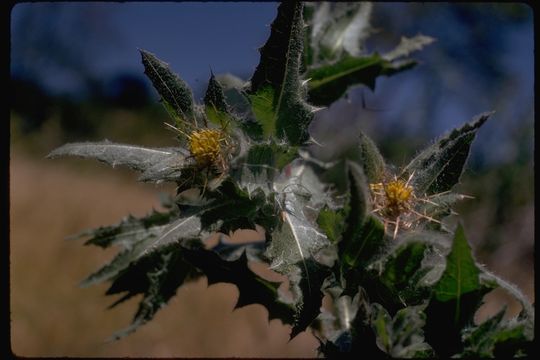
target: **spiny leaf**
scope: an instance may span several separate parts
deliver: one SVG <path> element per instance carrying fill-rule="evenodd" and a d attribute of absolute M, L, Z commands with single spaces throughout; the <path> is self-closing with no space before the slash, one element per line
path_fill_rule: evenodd
<path fill-rule="evenodd" d="M 101 142 L 95 142 L 73 143 L 66 144 L 52 151 L 46 158 L 55 158 L 61 156 L 76 156 L 86 158 L 93 158 L 112 166 L 126 166 L 134 170 L 145 172 L 158 163 L 169 161 L 174 163 L 181 167 L 186 162 L 186 158 L 189 156 L 188 151 L 180 148 L 147 148 L 138 146 L 123 144 L 117 144 L 106 141 Z"/>
<path fill-rule="evenodd" d="M 288 170 L 284 172 L 284 178 L 275 183 L 274 187 L 281 198 L 279 202 L 281 221 L 271 234 L 271 242 L 265 254 L 271 261 L 271 269 L 288 276 L 296 312 L 296 318 L 291 335 L 293 337 L 306 328 L 318 314 L 322 298 L 321 287 L 325 279 L 329 274 L 329 268 L 335 259 L 331 253 L 331 242 L 318 228 L 315 222 L 320 208 L 324 206 L 324 185 L 320 183 L 314 172 L 302 162 L 292 163 Z M 324 250 L 328 250 L 330 254 L 322 254 Z"/>
<path fill-rule="evenodd" d="M 182 183 L 187 176 L 189 179 L 190 174 L 196 163 L 195 159 L 187 153 L 181 158 L 176 156 L 166 158 L 149 167 L 139 176 L 138 180 L 142 182 L 155 182 L 153 183 L 171 182 Z"/>
<path fill-rule="evenodd" d="M 233 119 L 222 88 L 212 72 L 204 99 L 205 111 L 207 118 L 213 123 L 222 127 L 227 126 Z"/>
<path fill-rule="evenodd" d="M 383 158 L 374 142 L 366 135 L 360 131 L 358 144 L 359 160 L 361 164 L 368 182 L 371 183 L 377 183 L 381 181 L 384 175 L 386 166 Z"/>
<path fill-rule="evenodd" d="M 400 58 L 408 56 L 411 53 L 420 50 L 425 46 L 430 44 L 436 40 L 432 37 L 419 34 L 411 38 L 406 37 L 402 36 L 400 41 L 398 45 L 394 49 L 387 53 L 382 57 L 389 61 L 393 61 Z"/>
<path fill-rule="evenodd" d="M 213 230 L 222 232 L 227 234 L 238 229 L 255 229 L 255 225 L 260 225 L 271 231 L 273 228 L 275 221 L 273 206 L 267 199 L 264 192 L 260 189 L 256 189 L 250 193 L 242 189 L 234 182 L 229 179 L 222 183 L 220 187 L 214 192 L 208 194 L 207 198 L 210 202 L 210 208 L 201 215 L 202 226 L 205 230 L 213 226 Z"/>
<path fill-rule="evenodd" d="M 511 320 L 506 322 L 503 318 L 507 307 L 503 307 L 498 313 L 477 326 L 464 329 L 463 336 L 464 349 L 459 357 L 480 357 L 484 358 L 491 357 L 515 357 L 519 355 L 518 351 L 523 351 L 529 346 L 532 339 L 532 335 L 528 335 L 525 323 L 522 321 Z"/>
<path fill-rule="evenodd" d="M 146 74 L 159 94 L 166 108 L 172 112 L 171 115 L 175 119 L 176 125 L 179 129 L 185 130 L 187 123 L 193 126 L 197 126 L 194 109 L 193 96 L 187 84 L 171 71 L 169 65 L 160 60 L 153 54 L 144 50 L 140 50 L 141 55 Z"/>
<path fill-rule="evenodd" d="M 208 209 L 205 206 L 200 208 L 196 208 L 188 213 L 183 214 L 176 220 L 163 229 L 163 230 L 153 242 L 148 243 L 146 247 L 143 251 L 147 254 L 161 247 L 184 240 L 200 237 L 202 232 L 201 221 L 201 214 Z"/>
<path fill-rule="evenodd" d="M 341 237 L 345 227 L 345 213 L 344 209 L 339 209 L 333 210 L 328 207 L 326 207 L 320 210 L 317 220 L 317 223 L 321 229 L 332 242 L 336 243 L 341 240 Z"/>
<path fill-rule="evenodd" d="M 255 117 L 262 130 L 262 135 L 266 138 L 276 135 L 276 121 L 274 109 L 275 97 L 275 91 L 269 86 L 265 86 L 255 93 L 249 96 L 252 106 L 252 110 Z"/>
<path fill-rule="evenodd" d="M 465 237 L 461 223 L 455 232 L 452 248 L 446 259 L 446 268 L 438 282 L 433 286 L 433 296 L 426 310 L 427 319 L 425 332 L 427 341 L 435 350 L 438 356 L 447 357 L 462 352 L 461 332 L 463 328 L 472 324 L 474 315 L 481 303 L 483 296 L 495 287 L 491 284 L 481 284 L 480 279 L 480 270 L 473 259 L 470 248 Z"/>
<path fill-rule="evenodd" d="M 433 356 L 433 350 L 424 340 L 422 328 L 425 322 L 425 315 L 422 311 L 422 307 L 412 306 L 399 310 L 392 319 L 387 311 L 380 305 L 375 302 L 372 306 L 371 320 L 373 329 L 377 337 L 377 344 L 381 350 L 385 351 L 389 355 L 394 358 L 427 358 Z"/>
<path fill-rule="evenodd" d="M 286 324 L 293 324 L 294 309 L 291 305 L 283 302 L 279 298 L 278 289 L 279 283 L 271 282 L 260 277 L 251 271 L 247 265 L 247 258 L 245 252 L 235 261 L 228 261 L 224 260 L 218 255 L 211 251 L 203 249 L 195 249 L 193 250 L 184 250 L 185 258 L 193 265 L 200 269 L 207 276 L 209 285 L 222 282 L 231 283 L 237 286 L 239 291 L 239 297 L 234 308 L 238 308 L 252 304 L 261 304 L 267 308 L 269 315 L 269 321 L 276 318 L 281 320 Z"/>
<path fill-rule="evenodd" d="M 153 227 L 143 232 L 144 238 L 135 241 L 127 248 L 121 252 L 112 260 L 107 264 L 81 282 L 80 286 L 85 287 L 106 281 L 112 278 L 128 267 L 133 262 L 137 260 L 144 252 L 148 246 L 150 246 L 155 239 L 166 227 L 162 225 Z"/>
<path fill-rule="evenodd" d="M 140 259 L 116 276 L 111 286 L 107 291 L 107 295 L 128 292 L 124 296 L 115 302 L 112 307 L 138 294 L 143 294 L 143 298 L 140 302 L 138 309 L 130 326 L 112 335 L 109 340 L 117 340 L 133 332 L 140 326 L 152 319 L 158 310 L 164 306 L 176 293 L 178 287 L 191 278 L 198 276 L 195 268 L 184 260 L 181 246 L 173 244 L 167 247 L 162 248 Z"/>
<path fill-rule="evenodd" d="M 375 89 L 375 81 L 378 76 L 383 75 L 391 75 L 397 72 L 410 68 L 416 64 L 413 60 L 396 64 L 384 59 L 376 53 L 368 56 L 356 57 L 348 55 L 333 63 L 322 65 L 318 67 L 310 69 L 305 75 L 306 79 L 310 79 L 308 83 L 308 98 L 309 102 L 317 106 L 328 106 L 345 94 L 348 89 L 354 85 L 363 84 L 367 86 L 371 89 Z"/>
<path fill-rule="evenodd" d="M 414 275 L 421 270 L 424 254 L 428 246 L 428 243 L 417 241 L 407 241 L 396 248 L 391 254 L 385 262 L 384 266 L 384 270 L 380 277 L 381 281 L 390 289 L 401 298 L 401 301 L 408 302 L 408 290 L 411 289 L 413 293 L 418 291 L 416 288 L 417 283 L 412 281 L 417 280 Z"/>
<path fill-rule="evenodd" d="M 157 231 L 155 228 L 169 223 L 175 217 L 179 215 L 176 209 L 172 209 L 167 212 L 159 212 L 154 210 L 148 215 L 142 218 L 137 218 L 130 215 L 124 218 L 119 224 L 101 227 L 94 229 L 86 230 L 76 235 L 70 237 L 70 239 L 77 239 L 91 237 L 85 243 L 85 245 L 94 245 L 106 248 L 110 246 L 119 244 L 125 248 L 130 248 L 131 245 L 146 238 L 148 234 L 152 235 Z"/>
<path fill-rule="evenodd" d="M 421 194 L 432 194 L 446 191 L 451 189 L 459 180 L 470 151 L 470 147 L 478 130 L 494 112 L 486 112 L 477 116 L 470 122 L 457 129 L 454 130 L 420 153 L 408 164 L 404 170 L 405 174 L 410 174 L 414 173 L 412 184 L 416 191 Z"/>
<path fill-rule="evenodd" d="M 291 329 L 290 340 L 306 329 L 315 319 L 319 315 L 323 297 L 321 289 L 325 280 L 330 274 L 330 267 L 322 266 L 312 259 L 310 257 L 296 267 L 301 271 L 296 273 L 300 277 L 292 276 L 289 272 L 289 278 L 291 290 L 293 292 L 295 308 L 295 316 L 292 331 Z"/>
<path fill-rule="evenodd" d="M 500 287 L 522 304 L 522 310 L 520 314 L 520 317 L 530 324 L 532 329 L 534 323 L 535 313 L 533 306 L 527 298 L 515 285 L 511 284 L 497 276 L 493 274 L 485 269 L 484 268 L 480 276 L 480 285 L 492 288 Z"/>
<path fill-rule="evenodd" d="M 381 222 L 372 216 L 368 216 L 356 237 L 347 240 L 346 245 L 343 246 L 343 261 L 350 269 L 361 265 L 367 265 L 378 252 L 378 251 L 386 246 L 384 239 L 384 228 Z"/>
<path fill-rule="evenodd" d="M 329 62 L 338 58 L 346 51 L 348 54 L 356 56 L 360 54 L 363 49 L 364 42 L 368 38 L 372 31 L 369 21 L 371 15 L 372 7 L 372 3 L 336 3 L 322 2 L 308 5 L 314 9 L 309 9 L 313 14 L 309 16 L 307 34 L 308 53 L 311 54 L 307 60 L 306 65 L 311 65 L 312 63 Z"/>
<path fill-rule="evenodd" d="M 383 58 L 389 61 L 393 61 L 400 58 L 408 56 L 411 53 L 420 50 L 424 47 L 434 42 L 436 40 L 431 37 L 419 34 L 411 38 L 409 38 L 402 36 L 399 44 L 394 49 L 387 53 L 383 55 Z"/>
<path fill-rule="evenodd" d="M 288 67 L 299 55 L 297 47 L 298 43 L 302 41 L 299 26 L 302 26 L 302 13 L 303 6 L 301 2 L 293 1 L 279 4 L 277 16 L 271 26 L 271 35 L 263 47 L 259 50 L 261 54 L 260 61 L 251 79 L 251 92 L 256 93 L 262 88 L 269 85 L 274 89 L 280 89 L 283 85 L 284 79 L 289 71 Z"/>
<path fill-rule="evenodd" d="M 303 91 L 300 81 L 299 74 L 303 43 L 303 36 L 302 3 L 295 1 L 281 3 L 278 9 L 278 14 L 271 27 L 271 34 L 267 42 L 261 49 L 261 59 L 251 79 L 250 96 L 254 115 L 262 127 L 266 137 L 275 135 L 280 138 L 285 138 L 293 145 L 300 145 L 308 139 L 307 127 L 311 121 L 313 116 L 311 110 L 303 100 Z"/>
<path fill-rule="evenodd" d="M 311 257 L 325 247 L 331 245 L 329 240 L 318 228 L 315 222 L 319 211 L 324 205 L 325 190 L 316 175 L 302 162 L 293 165 L 284 173 L 284 178 L 275 182 L 274 187 L 280 196 L 279 203 L 281 222 L 272 235 L 272 241 L 267 250 L 267 255 L 272 261 L 271 267 L 281 273 L 287 273 L 290 267 Z M 289 172 L 289 177 L 285 174 Z"/>
<path fill-rule="evenodd" d="M 437 300 L 443 302 L 456 299 L 460 299 L 462 295 L 480 289 L 480 284 L 479 277 L 480 271 L 475 262 L 472 256 L 470 247 L 466 240 L 463 228 L 460 223 L 455 232 L 452 248 L 447 258 L 446 269 L 439 281 L 434 288 L 434 295 Z M 460 309 L 456 307 L 456 316 L 459 316 Z M 458 300 L 457 306 L 460 305 Z"/>

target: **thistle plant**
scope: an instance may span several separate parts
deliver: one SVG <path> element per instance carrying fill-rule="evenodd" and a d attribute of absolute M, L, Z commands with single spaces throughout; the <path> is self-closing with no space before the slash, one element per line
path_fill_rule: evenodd
<path fill-rule="evenodd" d="M 53 151 L 48 157 L 72 155 L 128 167 L 141 173 L 139 181 L 176 183 L 176 194 L 163 204 L 166 211 L 153 211 L 143 218 L 128 216 L 117 224 L 83 232 L 78 237 L 86 238 L 86 244 L 121 248 L 114 260 L 83 280 L 83 287 L 109 281 L 107 295 L 122 294 L 112 307 L 138 294 L 144 295 L 130 326 L 112 336 L 113 340 L 125 336 L 153 318 L 183 284 L 206 275 L 209 284 L 223 282 L 235 284 L 240 292 L 236 307 L 259 303 L 267 308 L 270 319 L 278 319 L 291 326 L 291 339 L 309 327 L 320 342 L 320 355 L 329 356 L 352 353 L 399 357 L 527 355 L 533 339 L 534 309 L 517 288 L 494 275 L 476 262 L 452 205 L 468 196 L 453 191 L 462 174 L 474 137 L 492 113 L 483 113 L 438 139 L 399 170 L 387 164 L 373 141 L 361 132 L 353 149 L 328 161 L 317 157 L 317 146 L 308 129 L 317 111 L 343 97 L 349 88 L 362 84 L 373 89 L 377 76 L 389 76 L 416 66 L 409 56 L 435 40 L 423 35 L 402 39 L 395 49 L 385 54 L 369 53 L 364 42 L 371 33 L 369 22 L 371 3 L 317 3 L 285 2 L 280 5 L 268 39 L 260 51 L 260 61 L 250 79 L 240 87 L 225 86 L 212 74 L 202 103 L 196 103 L 188 86 L 151 52 L 140 50 L 143 66 L 172 119 L 168 126 L 178 136 L 176 147 L 151 148 L 107 142 L 67 144 Z M 518 317 L 503 320 L 505 309 L 479 324 L 472 320 L 485 294 L 501 286 L 523 305 Z M 248 261 L 265 263 L 272 270 L 287 277 L 289 284 L 287 291 L 249 270 Z M 265 240 L 237 245 L 226 240 L 233 230 L 263 228 Z M 206 240 L 214 233 L 221 234 L 218 244 L 213 246 Z M 330 300 L 331 308 L 321 308 L 324 295 Z"/>

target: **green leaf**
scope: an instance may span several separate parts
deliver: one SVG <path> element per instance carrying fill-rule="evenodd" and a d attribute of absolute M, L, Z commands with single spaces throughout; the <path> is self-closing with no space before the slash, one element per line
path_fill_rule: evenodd
<path fill-rule="evenodd" d="M 255 189 L 251 192 L 243 190 L 235 183 L 229 179 L 226 179 L 217 190 L 207 195 L 207 199 L 210 201 L 208 209 L 204 211 L 201 216 L 202 226 L 205 229 L 210 229 L 228 234 L 230 232 L 240 229 L 255 229 L 255 225 L 260 225 L 269 230 L 273 229 L 275 220 L 273 204 L 269 203 L 264 192 L 260 189 Z"/>
<path fill-rule="evenodd" d="M 123 249 L 111 262 L 105 265 L 100 269 L 86 278 L 80 285 L 84 287 L 88 286 L 108 280 L 115 276 L 126 268 L 133 262 L 139 258 L 144 252 L 163 232 L 167 227 L 168 223 L 174 218 L 178 216 L 178 212 L 174 209 L 166 213 L 162 213 L 154 211 L 149 215 L 143 218 L 127 217 L 120 223 L 114 226 L 102 227 L 92 230 L 88 230 L 76 236 L 76 238 L 85 237 L 92 237 L 84 244 L 90 244 L 99 246 L 104 248 L 114 245 L 120 245 Z"/>
<path fill-rule="evenodd" d="M 424 342 L 424 337 L 422 329 L 425 323 L 425 315 L 422 311 L 422 307 L 412 306 L 399 310 L 393 319 L 381 305 L 374 303 L 372 305 L 371 323 L 377 338 L 377 346 L 393 358 L 428 358 L 433 356 L 433 350 L 428 344 Z"/>
<path fill-rule="evenodd" d="M 384 264 L 384 269 L 380 277 L 381 282 L 387 286 L 394 294 L 397 294 L 401 301 L 408 303 L 409 297 L 414 298 L 414 296 L 409 296 L 409 292 L 413 295 L 419 291 L 416 288 L 418 284 L 416 275 L 420 270 L 422 273 L 422 262 L 425 253 L 429 244 L 419 241 L 408 241 L 401 244 L 390 253 Z"/>
<path fill-rule="evenodd" d="M 326 207 L 320 210 L 317 220 L 317 223 L 320 228 L 333 243 L 336 243 L 341 240 L 341 237 L 345 227 L 345 213 L 344 209 L 337 209 L 333 210 L 328 207 Z"/>
<path fill-rule="evenodd" d="M 105 163 L 113 167 L 120 166 L 125 166 L 137 171 L 145 172 L 153 168 L 155 165 L 164 163 L 173 164 L 179 169 L 183 167 L 188 166 L 189 162 L 187 158 L 189 154 L 186 150 L 179 148 L 147 148 L 138 146 L 123 144 L 117 144 L 106 141 L 101 142 L 95 142 L 73 143 L 66 144 L 52 151 L 46 158 L 55 158 L 61 156 L 76 156 L 86 158 L 91 158 Z"/>
<path fill-rule="evenodd" d="M 202 237 L 203 229 L 201 223 L 201 216 L 212 207 L 200 207 L 181 214 L 179 218 L 167 225 L 155 240 L 147 245 L 143 253 L 147 254 L 154 251 L 159 248 L 175 243 L 186 241 L 190 239 Z"/>
<path fill-rule="evenodd" d="M 141 55 L 146 74 L 161 97 L 163 103 L 174 119 L 177 127 L 185 132 L 187 124 L 197 127 L 193 101 L 193 96 L 187 84 L 174 73 L 170 69 L 168 64 L 160 60 L 153 54 L 144 50 L 140 50 Z"/>
<path fill-rule="evenodd" d="M 373 217 L 368 215 L 368 209 L 369 193 L 365 176 L 361 167 L 353 162 L 348 162 L 348 168 L 350 195 L 348 206 L 348 213 L 345 221 L 346 225 L 339 247 L 340 258 L 342 259 L 342 265 L 350 269 L 361 265 L 366 265 L 373 255 L 375 255 L 384 243 L 383 241 L 384 233 L 384 229 L 381 223 Z"/>
<path fill-rule="evenodd" d="M 154 234 L 153 228 L 168 224 L 174 218 L 178 216 L 178 213 L 174 208 L 169 211 L 164 213 L 153 210 L 149 215 L 142 218 L 137 218 L 130 215 L 126 217 L 119 223 L 115 225 L 101 227 L 94 229 L 86 230 L 76 235 L 68 237 L 71 239 L 77 239 L 91 237 L 85 243 L 85 245 L 94 245 L 106 248 L 112 245 L 120 245 L 128 249 L 132 244 L 147 237 L 147 233 Z"/>
<path fill-rule="evenodd" d="M 380 250 L 386 246 L 384 239 L 384 227 L 382 223 L 373 216 L 368 216 L 360 231 L 357 236 L 346 241 L 346 245 L 343 246 L 342 254 L 343 264 L 350 268 L 354 268 L 367 265 Z"/>
<path fill-rule="evenodd" d="M 97 271 L 88 276 L 86 279 L 81 282 L 80 287 L 86 287 L 103 282 L 111 279 L 124 270 L 143 255 L 145 251 L 155 240 L 166 227 L 163 225 L 161 226 L 154 226 L 143 232 L 139 235 L 137 240 L 132 240 L 132 244 L 127 248 L 119 253 L 112 260 Z"/>
<path fill-rule="evenodd" d="M 195 249 L 191 250 L 185 249 L 184 254 L 186 260 L 199 269 L 207 276 L 209 285 L 222 282 L 231 283 L 237 286 L 239 291 L 239 296 L 235 308 L 238 308 L 252 304 L 261 304 L 268 310 L 269 316 L 269 321 L 276 318 L 281 320 L 286 324 L 292 324 L 294 320 L 294 311 L 293 306 L 280 300 L 278 292 L 279 283 L 268 281 L 258 276 L 249 269 L 245 252 L 236 260 L 232 261 L 226 261 L 214 252 L 203 249 Z"/>
<path fill-rule="evenodd" d="M 293 161 L 297 155 L 297 147 L 280 144 L 276 144 L 274 141 L 269 143 L 257 143 L 250 146 L 245 163 L 256 173 L 260 172 L 266 169 L 273 173 L 283 169 L 285 166 Z"/>
<path fill-rule="evenodd" d="M 230 122 L 234 120 L 230 112 L 230 108 L 226 102 L 225 96 L 222 88 L 212 72 L 205 96 L 203 101 L 204 101 L 206 117 L 214 124 L 225 128 Z"/>
<path fill-rule="evenodd" d="M 157 312 L 161 308 L 175 295 L 178 288 L 185 282 L 198 276 L 196 269 L 184 260 L 182 247 L 176 244 L 171 244 L 141 258 L 117 275 L 106 293 L 108 295 L 126 293 L 110 307 L 113 307 L 138 294 L 144 294 L 137 311 L 130 326 L 112 335 L 109 340 L 117 340 L 133 332 L 139 327 L 152 319 Z"/>
<path fill-rule="evenodd" d="M 293 267 L 311 257 L 322 249 L 331 245 L 331 243 L 325 234 L 321 232 L 316 223 L 318 213 L 325 204 L 326 196 L 325 185 L 321 183 L 311 168 L 307 167 L 305 163 L 299 162 L 291 165 L 282 178 L 274 182 L 274 188 L 278 195 L 278 206 L 280 210 L 279 216 L 281 221 L 272 234 L 272 241 L 267 250 L 267 257 L 272 260 L 271 267 L 281 273 L 286 273 Z M 303 269 L 307 271 L 305 265 Z"/>
<path fill-rule="evenodd" d="M 295 266 L 295 270 L 301 271 L 289 271 L 288 275 L 295 308 L 295 314 L 293 326 L 290 336 L 290 340 L 306 329 L 315 319 L 320 313 L 320 309 L 322 305 L 322 300 L 324 295 L 321 289 L 325 280 L 330 274 L 330 267 L 322 266 L 310 257 Z"/>
<path fill-rule="evenodd" d="M 256 120 L 261 127 L 263 137 L 268 138 L 276 135 L 276 121 L 274 109 L 275 97 L 275 91 L 269 86 L 260 89 L 257 93 L 248 96 L 251 102 L 252 110 Z"/>
<path fill-rule="evenodd" d="M 480 284 L 479 277 L 480 271 L 473 258 L 470 247 L 466 239 L 462 225 L 460 223 L 455 232 L 453 243 L 451 251 L 447 257 L 447 261 L 446 268 L 439 281 L 434 288 L 434 295 L 437 300 L 443 302 L 456 299 L 459 300 L 462 295 L 480 289 Z M 458 317 L 460 312 L 458 300 L 455 313 Z"/>
<path fill-rule="evenodd" d="M 433 296 L 426 310 L 427 320 L 425 332 L 427 341 L 435 350 L 438 356 L 447 357 L 462 352 L 461 332 L 463 328 L 472 324 L 474 316 L 482 301 L 483 296 L 494 288 L 491 284 L 481 284 L 480 279 L 480 270 L 473 258 L 471 251 L 464 234 L 463 228 L 460 223 L 455 232 L 452 248 L 446 259 L 446 268 L 438 282 L 433 286 Z"/>
<path fill-rule="evenodd" d="M 385 162 L 376 145 L 369 137 L 362 132 L 360 132 L 358 145 L 359 161 L 362 166 L 365 175 L 369 183 L 380 183 L 384 176 L 386 167 Z"/>
<path fill-rule="evenodd" d="M 335 260 L 335 255 L 329 239 L 320 230 L 315 222 L 320 209 L 325 206 L 325 187 L 318 179 L 314 172 L 302 162 L 292 163 L 290 168 L 283 174 L 283 178 L 273 184 L 278 194 L 278 202 L 280 210 L 280 222 L 271 233 L 271 241 L 264 255 L 271 261 L 270 268 L 288 277 L 296 311 L 296 318 L 291 335 L 293 337 L 306 328 L 318 314 L 323 295 L 320 290 L 325 278 L 330 274 L 330 268 Z"/>
<path fill-rule="evenodd" d="M 454 130 L 421 152 L 405 167 L 404 171 L 407 175 L 414 174 L 412 184 L 416 192 L 420 194 L 432 194 L 446 191 L 451 189 L 454 185 L 458 183 L 468 157 L 471 145 L 478 130 L 493 113 L 487 112 L 479 115 L 470 122 L 459 128 Z"/>
<path fill-rule="evenodd" d="M 307 127 L 313 118 L 312 110 L 303 100 L 304 95 L 299 75 L 303 45 L 303 29 L 302 10 L 303 6 L 300 1 L 282 2 L 278 9 L 278 14 L 271 26 L 271 34 L 265 45 L 260 49 L 261 59 L 251 79 L 250 97 L 252 104 L 252 109 L 256 119 L 262 126 L 264 135 L 268 137 L 274 135 L 281 139 L 285 138 L 291 145 L 300 145 L 308 139 Z"/>
<path fill-rule="evenodd" d="M 405 62 L 398 64 L 394 64 L 386 60 L 376 53 L 368 56 L 356 57 L 347 55 L 334 63 L 319 66 L 308 70 L 305 76 L 309 80 L 308 85 L 308 98 L 309 102 L 317 106 L 328 106 L 335 101 L 344 95 L 349 88 L 355 85 L 363 84 L 373 90 L 375 86 L 375 79 L 381 75 L 391 75 L 397 72 L 410 68 L 416 64 L 413 61 Z"/>

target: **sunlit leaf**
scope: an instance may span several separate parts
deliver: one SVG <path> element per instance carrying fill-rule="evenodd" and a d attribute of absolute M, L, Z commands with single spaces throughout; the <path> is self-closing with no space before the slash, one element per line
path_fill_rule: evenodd
<path fill-rule="evenodd" d="M 75 156 L 94 159 L 98 160 L 112 166 L 126 166 L 134 170 L 143 172 L 148 170 L 157 164 L 162 162 L 173 161 L 181 166 L 187 161 L 188 153 L 186 150 L 179 148 L 148 148 L 132 145 L 111 143 L 107 140 L 102 142 L 68 143 L 52 151 L 47 157 L 52 158 L 63 156 Z"/>
<path fill-rule="evenodd" d="M 260 50 L 261 56 L 260 61 L 251 79 L 250 97 L 254 115 L 263 128 L 263 132 L 267 137 L 275 134 L 279 138 L 283 138 L 293 145 L 300 145 L 308 139 L 307 127 L 311 121 L 313 116 L 311 109 L 303 100 L 303 91 L 299 75 L 303 45 L 303 36 L 302 3 L 294 1 L 280 3 L 278 14 L 271 27 L 271 35 L 265 44 Z"/>

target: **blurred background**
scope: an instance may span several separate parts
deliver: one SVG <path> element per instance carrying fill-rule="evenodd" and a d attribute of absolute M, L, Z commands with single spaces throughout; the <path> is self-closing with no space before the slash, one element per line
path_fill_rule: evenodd
<path fill-rule="evenodd" d="M 188 356 L 315 357 L 318 343 L 309 331 L 288 342 L 289 328 L 276 319 L 268 324 L 266 310 L 255 304 L 232 312 L 238 290 L 232 285 L 221 284 L 207 287 L 205 279 L 183 287 L 155 319 L 130 336 L 115 343 L 102 342 L 115 331 L 128 325 L 138 305 L 134 299 L 111 311 L 105 308 L 115 300 L 104 296 L 106 285 L 83 289 L 76 287 L 79 281 L 113 257 L 115 252 L 86 247 L 64 238 L 83 229 L 116 223 L 128 213 L 140 216 L 159 206 L 159 192 L 174 192 L 173 187 L 135 183 L 136 175 L 121 169 L 112 170 L 96 162 L 70 159 L 45 161 L 44 155 L 66 142 L 106 139 L 149 146 L 175 146 L 174 135 L 162 126 L 169 119 L 149 81 L 145 77 L 137 48 L 149 50 L 165 61 L 192 87 L 196 99 L 202 99 L 211 70 L 217 74 L 231 73 L 247 81 L 260 59 L 257 50 L 269 36 L 269 25 L 276 14 L 276 3 L 34 3 L 16 4 L 11 13 L 10 213 L 11 349 L 19 356 L 119 356 L 184 357 Z M 351 90 L 346 98 L 319 112 L 311 128 L 313 135 L 324 143 L 324 134 L 337 132 L 336 119 L 348 119 L 345 129 L 359 128 L 374 139 L 389 162 L 401 167 L 432 140 L 484 111 L 497 111 L 478 133 L 459 191 L 475 197 L 457 206 L 478 260 L 500 276 L 516 284 L 533 302 L 534 298 L 534 180 L 533 176 L 534 96 L 533 14 L 525 4 L 375 3 L 371 24 L 377 31 L 368 40 L 366 49 L 383 53 L 399 43 L 400 36 L 429 35 L 438 41 L 412 56 L 420 61 L 419 66 L 395 76 L 378 78 L 374 92 L 362 86 Z M 499 291 L 488 295 L 487 313 L 508 302 L 510 315 L 518 313 L 520 307 Z"/>

